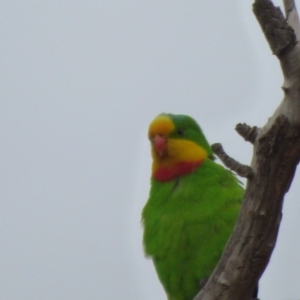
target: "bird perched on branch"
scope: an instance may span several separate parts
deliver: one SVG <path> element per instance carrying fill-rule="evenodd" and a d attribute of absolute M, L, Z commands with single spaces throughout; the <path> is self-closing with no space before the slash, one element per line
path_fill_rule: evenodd
<path fill-rule="evenodd" d="M 185 115 L 161 114 L 151 122 L 148 133 L 151 144 L 153 162 L 152 168 L 150 196 L 142 212 L 142 219 L 144 227 L 143 241 L 146 255 L 152 258 L 159 278 L 167 294 L 168 300 L 192 300 L 209 277 L 216 266 L 232 231 L 239 211 L 244 191 L 236 177 L 232 172 L 215 162 L 212 150 L 200 128 L 194 119 Z"/>

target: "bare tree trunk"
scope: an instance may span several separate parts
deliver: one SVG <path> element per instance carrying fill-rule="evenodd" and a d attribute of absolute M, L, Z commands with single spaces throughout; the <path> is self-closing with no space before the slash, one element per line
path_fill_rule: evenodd
<path fill-rule="evenodd" d="M 253 158 L 250 167 L 242 166 L 248 171 L 244 174 L 248 179 L 243 205 L 234 230 L 221 259 L 214 272 L 205 286 L 194 300 L 244 300 L 249 300 L 256 285 L 267 265 L 275 245 L 281 219 L 281 214 L 284 196 L 288 190 L 293 179 L 296 168 L 300 158 L 300 46 L 298 42 L 300 38 L 300 29 L 298 16 L 295 5 L 294 0 L 284 0 L 286 19 L 280 9 L 274 6 L 271 0 L 255 0 L 253 7 L 254 14 L 259 22 L 272 51 L 279 59 L 284 77 L 283 89 L 284 95 L 282 102 L 263 128 L 250 127 L 244 124 L 239 124 L 236 129 L 245 139 L 253 143 Z M 223 152 L 223 159 L 226 165 L 226 160 Z M 230 166 L 234 169 L 238 169 L 238 162 L 236 167 Z M 220 148 L 215 147 L 217 153 Z"/>

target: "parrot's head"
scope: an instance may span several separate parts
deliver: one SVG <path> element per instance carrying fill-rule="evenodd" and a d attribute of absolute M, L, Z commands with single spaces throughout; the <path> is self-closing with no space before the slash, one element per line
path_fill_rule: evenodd
<path fill-rule="evenodd" d="M 150 123 L 148 134 L 151 143 L 153 163 L 152 168 L 152 177 L 160 181 L 168 181 L 187 174 L 193 171 L 206 159 L 213 159 L 213 155 L 212 150 L 200 128 L 196 121 L 192 118 L 186 115 L 160 114 Z"/>

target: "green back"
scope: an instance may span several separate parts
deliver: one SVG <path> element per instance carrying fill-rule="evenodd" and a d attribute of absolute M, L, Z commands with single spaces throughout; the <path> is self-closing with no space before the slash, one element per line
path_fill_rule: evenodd
<path fill-rule="evenodd" d="M 200 281 L 208 278 L 215 267 L 221 255 L 234 226 L 240 206 L 244 191 L 237 179 L 230 171 L 217 164 L 212 159 L 207 159 L 193 173 L 168 182 L 158 182 L 152 178 L 150 196 L 143 210 L 142 215 L 144 226 L 144 244 L 146 254 L 152 257 L 160 280 L 164 287 L 169 300 L 192 300 L 200 289 Z"/>

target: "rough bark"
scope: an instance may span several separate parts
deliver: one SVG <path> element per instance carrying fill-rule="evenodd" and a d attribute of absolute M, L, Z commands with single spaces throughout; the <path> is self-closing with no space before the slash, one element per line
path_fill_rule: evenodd
<path fill-rule="evenodd" d="M 274 114 L 261 129 L 240 124 L 237 128 L 238 132 L 247 140 L 253 143 L 253 158 L 250 166 L 252 174 L 248 178 L 243 204 L 234 230 L 221 259 L 214 272 L 201 292 L 196 296 L 195 300 L 249 300 L 257 283 L 268 263 L 275 246 L 281 218 L 281 214 L 284 197 L 290 186 L 298 163 L 300 159 L 300 47 L 298 41 L 300 37 L 299 21 L 294 0 L 284 0 L 286 19 L 280 9 L 274 6 L 270 0 L 254 0 L 253 10 L 272 51 L 279 59 L 284 78 L 283 88 L 284 98 Z"/>
<path fill-rule="evenodd" d="M 252 170 L 249 166 L 245 165 L 242 164 L 235 160 L 231 157 L 227 155 L 222 146 L 219 142 L 215 144 L 211 145 L 212 149 L 214 152 L 224 164 L 224 165 L 232 170 L 240 176 L 240 177 L 251 178 L 253 174 Z"/>

